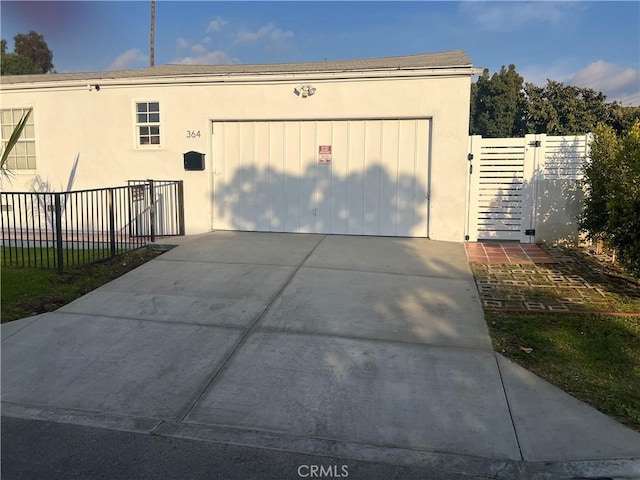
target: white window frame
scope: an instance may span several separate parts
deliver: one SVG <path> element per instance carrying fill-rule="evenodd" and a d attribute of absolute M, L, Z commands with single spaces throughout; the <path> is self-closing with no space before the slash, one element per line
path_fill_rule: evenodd
<path fill-rule="evenodd" d="M 134 125 L 134 131 L 135 147 L 139 149 L 155 149 L 162 148 L 163 131 L 162 131 L 160 102 L 157 100 L 135 100 L 133 105 Z M 158 138 L 158 143 L 144 143 L 140 141 L 143 136 L 142 129 L 149 129 L 145 136 L 149 138 L 150 142 L 156 137 Z M 138 106 L 146 103 L 146 111 L 138 112 Z M 158 110 L 150 110 L 152 104 L 157 104 Z"/>
<path fill-rule="evenodd" d="M 35 110 L 32 105 L 23 107 L 4 107 L 0 109 L 0 140 L 3 152 L 13 130 L 26 111 L 31 109 L 31 113 L 24 129 L 14 148 L 10 154 L 6 165 L 7 169 L 15 173 L 34 173 L 37 169 L 37 143 L 35 123 Z M 11 123 L 6 125 L 3 120 L 7 111 L 11 112 Z M 23 157 L 26 167 L 20 168 L 18 161 L 18 157 Z M 28 153 L 30 149 L 33 153 Z M 32 148 L 28 147 L 32 144 Z"/>

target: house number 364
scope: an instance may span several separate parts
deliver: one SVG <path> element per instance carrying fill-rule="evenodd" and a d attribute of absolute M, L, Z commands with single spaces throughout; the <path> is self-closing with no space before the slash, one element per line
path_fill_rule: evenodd
<path fill-rule="evenodd" d="M 201 137 L 201 133 L 199 129 L 198 131 L 187 130 L 187 138 L 199 138 Z"/>

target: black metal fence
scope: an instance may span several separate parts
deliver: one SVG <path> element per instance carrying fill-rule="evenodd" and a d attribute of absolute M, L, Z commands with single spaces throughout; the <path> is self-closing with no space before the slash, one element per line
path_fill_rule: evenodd
<path fill-rule="evenodd" d="M 0 192 L 0 204 L 2 239 L 2 266 L 54 268 L 61 272 L 68 266 L 93 262 L 113 257 L 125 251 L 142 247 L 162 236 L 184 235 L 184 194 L 182 181 L 165 181 L 142 180 L 132 181 L 126 186 L 64 192 Z"/>

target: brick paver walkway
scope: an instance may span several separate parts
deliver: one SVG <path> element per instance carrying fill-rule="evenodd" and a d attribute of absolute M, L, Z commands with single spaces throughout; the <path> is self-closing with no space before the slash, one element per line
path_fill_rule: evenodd
<path fill-rule="evenodd" d="M 534 244 L 504 243 L 465 243 L 465 248 L 469 262 L 488 264 L 498 264 L 513 263 L 517 264 L 528 263 L 544 264 L 549 263 L 554 263 L 557 261 L 539 246 Z"/>
<path fill-rule="evenodd" d="M 512 249 L 502 247 L 503 253 L 490 254 L 497 250 L 493 247 L 483 249 L 488 252 L 484 259 L 479 253 L 477 247 L 467 248 L 467 253 L 484 308 L 492 310 L 513 310 L 559 312 L 578 311 L 628 313 L 640 314 L 640 286 L 631 279 L 613 272 L 593 257 L 578 250 L 559 247 L 541 247 L 536 245 L 537 252 L 528 245 L 523 245 L 522 251 L 528 254 L 528 261 L 516 261 L 522 254 L 518 253 L 510 254 Z M 551 258 L 539 261 L 545 256 Z M 506 255 L 506 260 L 499 261 Z"/>

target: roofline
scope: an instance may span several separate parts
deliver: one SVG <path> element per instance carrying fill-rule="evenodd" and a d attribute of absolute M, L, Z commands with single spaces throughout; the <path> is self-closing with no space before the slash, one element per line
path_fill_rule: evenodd
<path fill-rule="evenodd" d="M 234 79 L 259 78 L 263 80 L 280 77 L 323 76 L 375 74 L 383 74 L 387 76 L 391 73 L 428 72 L 432 75 L 446 71 L 456 70 L 471 74 L 472 65 L 464 50 L 405 56 L 339 61 L 279 64 L 227 65 L 178 65 L 172 64 L 135 70 L 56 74 L 8 76 L 0 78 L 0 87 L 21 86 L 41 84 L 51 86 L 63 84 L 67 85 L 90 82 L 110 83 L 116 81 L 141 84 L 154 83 L 162 79 L 171 79 L 175 81 L 179 79 Z"/>
<path fill-rule="evenodd" d="M 450 68 L 399 70 L 382 70 L 355 72 L 322 72 L 314 74 L 304 73 L 276 74 L 235 74 L 215 75 L 209 74 L 173 75 L 150 77 L 116 78 L 112 79 L 82 79 L 74 80 L 43 82 L 0 84 L 0 91 L 8 92 L 12 91 L 66 89 L 75 90 L 99 87 L 103 88 L 118 87 L 185 85 L 262 84 L 313 82 L 321 83 L 331 81 L 385 80 L 390 78 L 399 79 L 412 79 L 434 77 L 444 78 L 451 77 L 471 77 L 473 70 L 469 67 Z M 393 75 L 388 74 L 393 71 Z"/>

